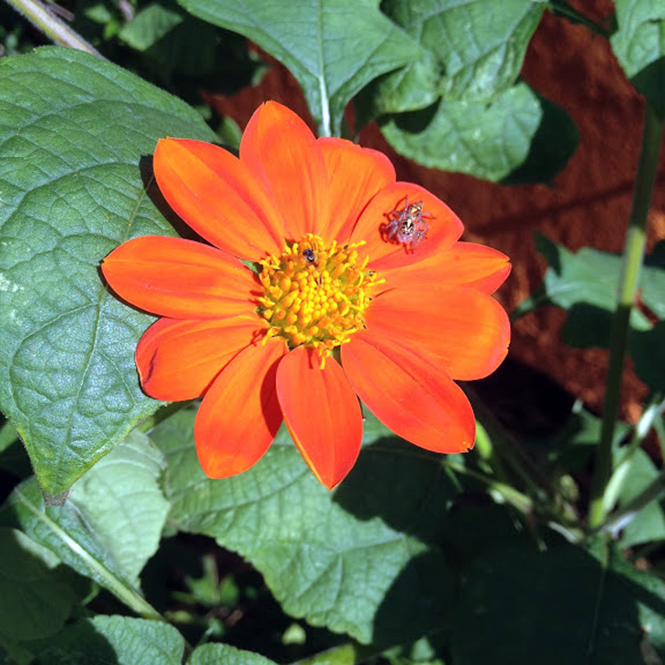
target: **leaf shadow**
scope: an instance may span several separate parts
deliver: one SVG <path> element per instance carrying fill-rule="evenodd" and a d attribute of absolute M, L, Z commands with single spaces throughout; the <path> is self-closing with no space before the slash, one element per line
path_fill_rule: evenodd
<path fill-rule="evenodd" d="M 663 92 L 665 89 L 665 56 L 662 56 L 648 65 L 632 77 L 631 81 L 639 92 L 646 97 L 661 122 L 665 120 L 665 96 Z"/>
<path fill-rule="evenodd" d="M 170 206 L 164 197 L 155 179 L 153 163 L 153 155 L 142 155 L 139 161 L 139 166 L 140 176 L 143 183 L 146 195 L 161 214 L 180 237 L 193 240 L 202 240 L 199 235 L 190 228 L 175 212 Z"/>
<path fill-rule="evenodd" d="M 118 655 L 113 647 L 106 637 L 97 631 L 92 623 L 85 620 L 67 627 L 51 640 L 43 641 L 36 660 L 36 665 L 121 665 Z"/>
<path fill-rule="evenodd" d="M 455 483 L 440 463 L 440 455 L 419 449 L 395 436 L 386 436 L 378 439 L 372 444 L 363 446 L 353 470 L 334 493 L 333 500 L 349 513 L 364 521 L 379 518 L 396 531 L 416 537 L 423 543 L 440 544 L 444 526 L 442 517 L 453 503 L 458 493 Z"/>
<path fill-rule="evenodd" d="M 469 567 L 464 578 L 452 632 L 452 650 L 456 663 L 507 662 L 517 665 L 533 663 L 533 653 L 539 653 L 539 663 L 546 665 L 564 662 L 596 665 L 619 662 L 628 665 L 643 663 L 640 652 L 649 636 L 646 627 L 650 625 L 656 633 L 658 623 L 645 617 L 646 609 L 660 617 L 665 616 L 665 602 L 662 596 L 615 570 L 604 570 L 599 561 L 581 548 L 567 544 L 544 552 L 528 552 L 509 548 L 481 556 Z M 650 648 L 663 649 L 662 636 L 655 635 Z"/>

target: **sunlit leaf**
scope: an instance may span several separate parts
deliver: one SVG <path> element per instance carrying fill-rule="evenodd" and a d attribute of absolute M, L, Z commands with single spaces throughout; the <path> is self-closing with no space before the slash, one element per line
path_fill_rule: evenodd
<path fill-rule="evenodd" d="M 520 83 L 501 95 L 491 104 L 473 103 L 443 99 L 436 105 L 423 110 L 386 117 L 381 123 L 382 132 L 391 145 L 399 152 L 423 165 L 449 171 L 461 172 L 494 181 L 505 179 L 526 161 L 531 145 L 543 118 L 543 109 L 538 97 L 526 84 Z"/>
<path fill-rule="evenodd" d="M 665 35 L 665 4 L 658 0 L 615 0 L 618 29 L 611 38 L 612 47 L 627 76 L 633 83 L 639 92 L 645 96 L 662 121 L 665 121 Z"/>
<path fill-rule="evenodd" d="M 205 644 L 195 649 L 186 665 L 219 665 L 223 663 L 225 665 L 275 665 L 274 661 L 272 661 L 258 654 L 243 650 L 237 649 L 231 646 L 223 644 Z"/>
<path fill-rule="evenodd" d="M 376 442 L 365 447 L 355 468 L 338 489 L 331 493 L 317 482 L 286 435 L 281 433 L 267 454 L 253 469 L 237 477 L 223 480 L 208 480 L 200 470 L 192 439 L 193 413 L 182 411 L 159 425 L 151 435 L 168 458 L 167 492 L 173 507 L 168 521 L 181 530 L 212 536 L 224 547 L 240 554 L 259 570 L 286 612 L 337 632 L 347 632 L 360 641 L 392 644 L 402 639 L 414 639 L 440 624 L 451 604 L 452 580 L 440 545 L 445 512 L 457 492 L 435 457 L 388 436 L 388 432 L 369 417 L 365 438 Z"/>
<path fill-rule="evenodd" d="M 441 76 L 437 91 L 447 100 L 455 99 L 470 102 L 489 102 L 512 86 L 519 74 L 528 44 L 539 22 L 546 5 L 542 0 L 505 0 L 498 4 L 495 0 L 426 0 L 416 3 L 406 0 L 389 0 L 381 6 L 385 12 L 436 59 Z"/>
<path fill-rule="evenodd" d="M 163 457 L 150 443 L 144 435 L 134 434 L 128 440 L 119 446 L 75 484 L 68 500 L 61 506 L 45 506 L 39 487 L 33 478 L 18 486 L 0 511 L 0 524 L 19 527 L 35 541 L 51 550 L 61 561 L 115 593 L 120 588 L 132 590 L 138 588 L 138 574 L 157 548 L 168 506 L 159 488 L 160 475 L 163 468 Z"/>
<path fill-rule="evenodd" d="M 137 421 L 153 412 L 160 403 L 147 398 L 139 388 L 133 356 L 138 338 L 151 319 L 121 303 L 105 289 L 98 272 L 101 259 L 124 240 L 137 235 L 175 233 L 153 202 L 159 200 L 151 184 L 150 156 L 158 139 L 167 135 L 215 139 L 196 113 L 181 102 L 114 65 L 75 50 L 48 47 L 32 55 L 0 60 L 0 301 L 0 407 L 19 430 L 43 488 L 52 495 L 66 490 L 78 477 L 123 438 Z"/>
<path fill-rule="evenodd" d="M 272 0 L 247 0 L 241 3 L 236 0 L 179 0 L 183 7 L 199 18 L 243 35 L 254 42 L 285 65 L 300 83 L 312 114 L 322 133 L 339 134 L 345 105 L 355 94 L 374 78 L 417 60 L 421 52 L 420 47 L 404 32 L 378 10 L 378 0 L 307 0 L 295 3 Z"/>

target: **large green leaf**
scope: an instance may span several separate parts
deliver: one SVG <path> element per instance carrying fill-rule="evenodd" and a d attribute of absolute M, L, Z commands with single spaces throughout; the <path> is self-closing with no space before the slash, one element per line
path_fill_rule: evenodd
<path fill-rule="evenodd" d="M 386 117 L 382 120 L 381 129 L 386 138 L 397 151 L 423 165 L 449 171 L 465 173 L 493 181 L 501 181 L 521 169 L 514 179 L 520 181 L 538 179 L 549 180 L 561 169 L 574 150 L 577 139 L 575 130 L 566 116 L 554 111 L 551 103 L 541 99 L 524 83 L 519 83 L 502 94 L 490 104 L 443 99 L 437 104 L 423 110 Z M 547 118 L 559 128 L 557 149 L 536 143 L 536 138 L 544 133 L 547 138 L 551 133 L 551 126 L 543 124 Z M 523 173 L 524 162 L 530 162 L 533 174 Z"/>
<path fill-rule="evenodd" d="M 38 665 L 181 665 L 185 646 L 184 640 L 178 631 L 170 625 L 161 622 L 120 616 L 98 616 L 92 619 L 86 619 L 68 627 L 60 634 L 47 642 L 42 642 L 37 661 Z"/>
<path fill-rule="evenodd" d="M 558 665 L 568 663 L 644 665 L 641 650 L 647 640 L 663 656 L 665 604 L 665 584 L 652 576 L 628 570 L 618 561 L 606 572 L 598 561 L 580 548 L 567 545 L 544 553 L 515 550 L 493 551 L 475 560 L 466 571 L 466 580 L 453 631 L 453 653 L 455 665 L 475 665 L 479 663 L 509 663 L 513 665 Z"/>
<path fill-rule="evenodd" d="M 212 134 L 193 110 L 174 98 L 113 65 L 78 51 L 49 47 L 30 55 L 0 60 L 0 282 L 0 408 L 13 422 L 25 443 L 42 487 L 52 495 L 63 491 L 126 435 L 136 422 L 154 411 L 159 403 L 146 397 L 139 388 L 133 356 L 137 340 L 151 319 L 123 305 L 105 289 L 98 272 L 101 259 L 123 240 L 145 234 L 173 234 L 173 229 L 156 207 L 154 187 L 145 193 L 151 182 L 150 156 L 159 137 L 171 135 L 213 140 Z"/>
<path fill-rule="evenodd" d="M 144 435 L 132 434 L 129 440 L 120 445 L 75 484 L 68 500 L 61 506 L 45 506 L 38 485 L 32 478 L 18 486 L 0 511 L 0 525 L 19 527 L 39 544 L 49 549 L 63 562 L 120 596 L 135 594 L 138 587 L 138 574 L 157 548 L 168 506 L 159 488 L 163 466 L 163 457 Z"/>
<path fill-rule="evenodd" d="M 379 0 L 305 0 L 298 2 L 271 0 L 179 0 L 183 7 L 201 19 L 244 35 L 280 61 L 289 69 L 301 85 L 313 116 L 323 134 L 340 134 L 342 116 L 347 102 L 369 82 L 380 75 L 403 66 L 418 59 L 422 51 L 416 42 L 378 10 Z"/>
<path fill-rule="evenodd" d="M 452 582 L 441 544 L 444 515 L 456 492 L 436 457 L 389 437 L 389 433 L 372 418 L 366 421 L 365 438 L 376 443 L 365 446 L 353 471 L 336 491 L 329 493 L 315 479 L 283 431 L 262 460 L 249 471 L 235 478 L 211 481 L 201 472 L 192 440 L 193 411 L 183 411 L 158 425 L 152 435 L 168 460 L 167 492 L 173 507 L 168 521 L 181 530 L 213 536 L 221 545 L 247 558 L 261 573 L 286 612 L 337 632 L 347 632 L 363 643 L 390 644 L 419 636 L 439 626 L 451 604 Z"/>
<path fill-rule="evenodd" d="M 616 14 L 618 29 L 611 38 L 612 47 L 627 76 L 648 101 L 663 122 L 665 119 L 665 4 L 660 0 L 616 0 Z"/>
<path fill-rule="evenodd" d="M 441 76 L 436 92 L 448 100 L 460 100 L 470 102 L 489 102 L 511 87 L 519 74 L 528 44 L 539 22 L 546 5 L 542 0 L 504 0 L 499 3 L 494 0 L 423 0 L 417 3 L 407 0 L 389 0 L 381 6 L 389 16 L 435 57 Z"/>

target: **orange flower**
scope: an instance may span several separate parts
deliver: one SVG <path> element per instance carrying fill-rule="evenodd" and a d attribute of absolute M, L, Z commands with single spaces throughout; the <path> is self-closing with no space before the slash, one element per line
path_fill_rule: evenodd
<path fill-rule="evenodd" d="M 123 244 L 105 259 L 102 272 L 113 290 L 131 304 L 162 317 L 145 332 L 137 347 L 136 362 L 144 392 L 155 398 L 174 402 L 204 396 L 194 425 L 199 462 L 208 476 L 219 479 L 241 473 L 261 459 L 284 419 L 297 447 L 319 481 L 331 489 L 347 475 L 358 456 L 362 437 L 362 414 L 357 395 L 383 423 L 401 437 L 425 449 L 447 453 L 465 452 L 475 444 L 475 422 L 470 404 L 454 380 L 480 379 L 493 371 L 506 356 L 510 333 L 506 313 L 490 295 L 506 278 L 510 269 L 507 257 L 491 249 L 459 241 L 463 224 L 443 202 L 418 185 L 396 181 L 394 168 L 384 155 L 338 138 L 315 138 L 304 122 L 286 107 L 270 101 L 256 110 L 243 135 L 239 158 L 216 146 L 192 140 L 160 139 L 154 155 L 154 172 L 163 196 L 182 219 L 211 245 L 171 237 L 138 237 Z"/>

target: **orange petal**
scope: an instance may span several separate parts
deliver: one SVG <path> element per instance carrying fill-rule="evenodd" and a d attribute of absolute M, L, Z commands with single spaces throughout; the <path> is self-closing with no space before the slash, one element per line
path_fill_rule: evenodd
<path fill-rule="evenodd" d="M 405 182 L 397 182 L 384 188 L 372 199 L 363 212 L 351 235 L 352 242 L 366 241 L 363 249 L 370 257 L 369 267 L 374 270 L 389 269 L 422 261 L 435 254 L 450 248 L 462 236 L 463 224 L 447 205 L 425 189 L 414 184 Z M 426 236 L 418 246 L 411 252 L 404 244 L 390 241 L 385 234 L 386 225 L 389 224 L 391 214 L 404 210 L 408 201 L 409 206 L 422 201 L 423 222 L 428 228 Z"/>
<path fill-rule="evenodd" d="M 308 232 L 317 233 L 320 228 L 327 228 L 328 207 L 327 192 L 327 172 L 321 151 L 314 136 L 304 121 L 289 109 L 275 102 L 267 102 L 257 109 L 246 127 L 240 146 L 240 159 L 251 171 L 263 180 L 283 218 L 288 239 L 294 240 Z"/>
<path fill-rule="evenodd" d="M 475 440 L 475 422 L 471 406 L 463 391 L 441 370 L 417 356 L 407 351 L 387 348 L 375 342 L 368 331 L 360 331 L 353 336 L 350 343 L 342 347 L 342 360 L 345 372 L 359 396 L 376 417 L 397 435 L 418 446 L 432 451 L 444 453 L 457 453 L 464 452 L 473 447 Z"/>
<path fill-rule="evenodd" d="M 508 256 L 486 246 L 464 242 L 457 242 L 450 248 L 415 264 L 381 272 L 381 277 L 387 280 L 381 290 L 397 287 L 410 291 L 430 288 L 434 285 L 440 285 L 445 287 L 464 286 L 476 289 L 491 295 L 507 278 L 511 269 Z"/>
<path fill-rule="evenodd" d="M 329 195 L 331 214 L 328 228 L 319 230 L 319 234 L 328 242 L 336 239 L 341 243 L 348 241 L 351 232 L 361 212 L 371 199 L 383 188 L 395 181 L 395 170 L 389 159 L 383 154 L 377 151 L 365 148 L 344 139 L 323 137 L 318 139 L 328 171 Z"/>
<path fill-rule="evenodd" d="M 270 340 L 264 345 L 249 346 L 235 357 L 219 375 L 206 394 L 196 417 L 194 431 L 198 457 L 204 472 L 211 478 L 224 478 L 244 472 L 255 464 L 267 450 L 282 422 L 282 417 L 275 389 L 275 378 L 278 362 L 287 351 L 286 344 L 280 340 Z"/>
<path fill-rule="evenodd" d="M 415 291 L 396 289 L 383 293 L 374 299 L 365 314 L 366 328 L 372 339 L 380 340 L 385 344 L 411 350 L 441 367 L 454 380 L 470 380 L 482 378 L 494 371 L 506 356 L 510 337 L 510 325 L 505 311 L 497 301 L 482 292 L 467 288 L 446 289 L 435 285 Z"/>
<path fill-rule="evenodd" d="M 189 226 L 212 244 L 230 254 L 249 260 L 258 260 L 283 249 L 284 237 L 283 223 L 270 199 L 245 165 L 236 157 L 224 149 L 208 143 L 191 140 L 163 139 L 159 141 L 154 156 L 154 172 L 160 190 L 171 207 Z"/>
<path fill-rule="evenodd" d="M 277 373 L 277 392 L 287 426 L 298 449 L 317 479 L 330 490 L 339 484 L 352 468 L 358 456 L 362 439 L 362 416 L 358 400 L 341 367 L 331 357 L 327 361 L 324 369 L 319 369 L 320 362 L 316 353 L 299 346 L 287 355 L 280 363 Z"/>
<path fill-rule="evenodd" d="M 212 381 L 236 354 L 255 340 L 258 324 L 256 318 L 234 317 L 218 320 L 181 320 L 162 318 L 150 327 L 141 338 L 136 350 L 136 363 L 143 388 L 150 397 L 167 401 L 180 401 L 200 397 L 207 389 Z"/>
<path fill-rule="evenodd" d="M 103 273 L 111 288 L 123 299 L 141 309 L 163 316 L 174 318 L 215 318 L 242 314 L 251 315 L 257 307 L 250 300 L 251 294 L 260 291 L 255 275 L 239 261 L 220 251 L 201 243 L 182 239 L 158 236 L 146 236 L 133 239 L 121 245 L 103 260 L 102 267 Z"/>

